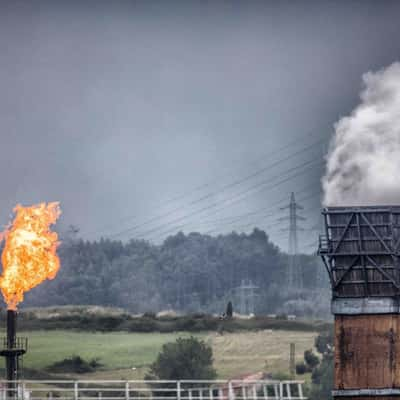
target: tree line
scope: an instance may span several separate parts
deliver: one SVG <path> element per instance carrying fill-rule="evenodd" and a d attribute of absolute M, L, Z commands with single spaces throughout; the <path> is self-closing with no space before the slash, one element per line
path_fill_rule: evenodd
<path fill-rule="evenodd" d="M 27 294 L 24 306 L 75 305 L 82 304 L 121 307 L 134 313 L 155 312 L 168 309 L 183 312 L 223 313 L 228 302 L 232 300 L 234 312 L 238 310 L 240 299 L 239 286 L 244 282 L 250 282 L 256 287 L 253 292 L 254 312 L 262 314 L 275 313 L 311 314 L 317 316 L 326 314 L 329 299 L 327 295 L 328 283 L 326 277 L 321 280 L 321 263 L 317 255 L 300 255 L 298 260 L 304 285 L 298 290 L 287 290 L 288 255 L 271 242 L 267 234 L 263 230 L 255 229 L 249 234 L 232 233 L 215 237 L 198 233 L 185 234 L 181 232 L 169 237 L 159 246 L 143 240 L 133 239 L 126 243 L 117 240 L 103 239 L 96 241 L 87 241 L 74 236 L 65 235 L 59 250 L 61 267 L 56 279 L 44 283 Z"/>

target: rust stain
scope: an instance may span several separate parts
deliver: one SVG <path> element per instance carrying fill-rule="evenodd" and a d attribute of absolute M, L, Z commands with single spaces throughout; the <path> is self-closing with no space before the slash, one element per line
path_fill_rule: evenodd
<path fill-rule="evenodd" d="M 399 333 L 400 315 L 387 315 L 336 316 L 335 321 L 335 389 L 371 389 L 400 388 L 400 379 L 397 375 L 399 361 L 397 356 L 399 343 L 398 337 Z M 373 400 L 370 396 L 368 400 Z"/>

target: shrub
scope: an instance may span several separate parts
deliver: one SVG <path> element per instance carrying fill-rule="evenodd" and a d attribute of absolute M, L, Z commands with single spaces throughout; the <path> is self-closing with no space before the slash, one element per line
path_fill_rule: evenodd
<path fill-rule="evenodd" d="M 216 378 L 216 372 L 213 366 L 213 361 L 212 348 L 203 341 L 193 337 L 189 338 L 179 338 L 174 342 L 164 344 L 156 360 L 150 366 L 150 372 L 146 377 L 147 380 L 151 379 L 172 380 L 188 380 L 192 379 L 203 380 L 211 380 Z"/>
<path fill-rule="evenodd" d="M 98 316 L 98 317 L 94 319 L 94 328 L 98 330 L 107 331 L 113 331 L 118 330 L 119 326 L 124 322 L 124 320 L 123 316 Z"/>
<path fill-rule="evenodd" d="M 202 319 L 207 317 L 207 314 L 200 312 L 197 312 L 190 314 L 191 317 L 195 319 Z"/>
<path fill-rule="evenodd" d="M 149 311 L 145 312 L 142 316 L 142 318 L 153 319 L 157 319 L 156 313 Z"/>
<path fill-rule="evenodd" d="M 190 317 L 183 317 L 176 321 L 176 326 L 178 331 L 193 331 L 194 326 L 196 325 L 196 321 L 194 318 Z"/>
<path fill-rule="evenodd" d="M 98 368 L 102 366 L 98 359 L 94 359 L 87 361 L 79 356 L 73 356 L 54 363 L 46 368 L 47 371 L 54 373 L 81 373 L 94 372 Z"/>
<path fill-rule="evenodd" d="M 312 374 L 312 380 L 313 386 L 310 395 L 310 400 L 331 399 L 331 391 L 333 387 L 333 374 L 334 364 L 333 359 L 331 355 L 325 355 L 320 365 L 316 368 L 314 370 Z"/>
<path fill-rule="evenodd" d="M 306 350 L 304 353 L 304 360 L 309 369 L 309 370 L 313 370 L 319 363 L 320 362 L 318 356 L 314 354 L 312 350 Z"/>
<path fill-rule="evenodd" d="M 290 380 L 292 379 L 291 375 L 285 372 L 279 371 L 271 373 L 271 379 L 275 380 L 286 381 Z"/>
<path fill-rule="evenodd" d="M 135 319 L 132 319 L 127 325 L 127 327 L 128 331 L 133 332 L 143 332 L 147 333 L 149 332 L 153 332 L 157 330 L 157 324 L 155 320 L 146 318 L 139 318 Z"/>
<path fill-rule="evenodd" d="M 304 362 L 300 362 L 296 364 L 296 374 L 301 375 L 305 374 L 305 373 L 309 372 L 309 370 L 307 366 Z"/>
<path fill-rule="evenodd" d="M 332 352 L 333 350 L 333 330 L 329 330 L 328 332 L 325 332 L 317 336 L 315 340 L 315 346 L 317 350 L 320 354 L 328 354 Z"/>
<path fill-rule="evenodd" d="M 309 398 L 310 400 L 331 399 L 331 391 L 333 387 L 333 372 L 334 368 L 333 351 L 333 331 L 322 334 L 317 337 L 315 342 L 318 352 L 322 354 L 322 361 L 312 370 L 312 386 Z"/>

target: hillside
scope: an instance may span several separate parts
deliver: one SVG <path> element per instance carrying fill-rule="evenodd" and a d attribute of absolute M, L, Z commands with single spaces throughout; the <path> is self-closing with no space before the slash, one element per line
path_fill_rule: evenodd
<path fill-rule="evenodd" d="M 144 241 L 135 240 L 125 243 L 119 241 L 103 240 L 96 242 L 84 241 L 74 237 L 64 237 L 60 248 L 61 268 L 55 280 L 46 282 L 27 294 L 23 306 L 76 305 L 80 304 L 119 307 L 134 313 L 157 312 L 167 308 L 180 312 L 201 312 L 222 314 L 228 301 L 232 301 L 236 312 L 243 307 L 258 314 L 285 313 L 323 317 L 327 315 L 328 299 L 326 295 L 327 281 L 321 278 L 322 265 L 316 256 L 302 255 L 299 259 L 303 284 L 302 288 L 295 291 L 287 291 L 287 274 L 288 256 L 272 243 L 265 232 L 256 229 L 250 234 L 231 234 L 214 237 L 197 233 L 185 234 L 179 233 L 166 239 L 162 245 L 157 246 Z M 250 282 L 256 286 L 253 297 L 254 307 L 241 299 L 238 288 L 243 281 Z"/>

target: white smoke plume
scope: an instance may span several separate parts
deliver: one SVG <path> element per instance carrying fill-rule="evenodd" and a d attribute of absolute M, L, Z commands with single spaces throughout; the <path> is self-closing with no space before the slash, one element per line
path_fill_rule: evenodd
<path fill-rule="evenodd" d="M 383 205 L 400 205 L 400 63 L 396 62 L 386 68 L 376 72 L 369 72 L 363 75 L 364 86 L 360 96 L 361 102 L 353 111 L 350 116 L 340 119 L 335 125 L 335 132 L 327 158 L 326 173 L 322 180 L 324 192 L 324 206 Z"/>

